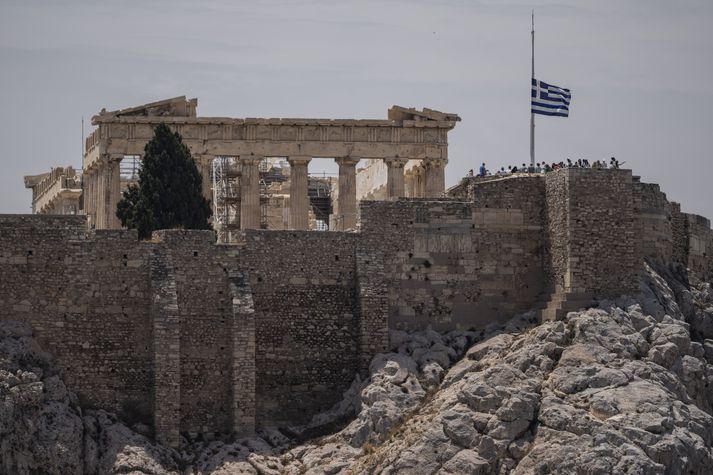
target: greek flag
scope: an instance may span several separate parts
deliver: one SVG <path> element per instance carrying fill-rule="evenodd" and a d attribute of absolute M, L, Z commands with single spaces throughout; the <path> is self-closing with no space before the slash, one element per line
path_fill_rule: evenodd
<path fill-rule="evenodd" d="M 571 94 L 569 89 L 561 88 L 532 78 L 531 105 L 531 110 L 533 114 L 538 114 L 552 116 L 568 117 L 569 107 L 571 99 Z"/>

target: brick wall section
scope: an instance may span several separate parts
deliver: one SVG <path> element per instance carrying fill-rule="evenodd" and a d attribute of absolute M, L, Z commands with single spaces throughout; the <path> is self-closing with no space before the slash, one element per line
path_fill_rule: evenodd
<path fill-rule="evenodd" d="M 673 255 L 673 225 L 672 206 L 658 185 L 634 181 L 634 198 L 639 205 L 635 211 L 638 217 L 638 228 L 636 234 L 639 238 L 640 244 L 638 248 L 642 256 L 659 263 L 671 262 Z"/>
<path fill-rule="evenodd" d="M 710 277 L 713 273 L 713 234 L 709 220 L 701 216 L 693 214 L 686 214 L 688 222 L 688 267 L 704 277 Z"/>
<path fill-rule="evenodd" d="M 171 261 L 170 250 L 158 246 L 153 252 L 150 269 L 152 301 L 151 314 L 153 325 L 153 358 L 154 366 L 153 377 L 153 417 L 156 440 L 166 446 L 178 447 L 180 439 L 178 422 L 181 417 L 181 366 L 180 355 L 181 325 L 179 313 L 175 271 Z"/>
<path fill-rule="evenodd" d="M 554 171 L 547 175 L 547 187 L 553 186 L 552 193 L 548 192 L 549 243 L 555 282 L 564 286 L 564 292 L 592 293 L 600 297 L 608 297 L 635 292 L 638 287 L 637 277 L 642 265 L 637 261 L 635 248 L 637 243 L 632 177 L 630 170 L 600 170 L 571 168 Z M 562 260 L 562 250 L 566 255 L 566 265 Z M 560 227 L 566 222 L 564 230 Z"/>
<path fill-rule="evenodd" d="M 438 330 L 480 328 L 496 321 L 503 321 L 519 311 L 529 309 L 542 289 L 543 274 L 542 259 L 542 207 L 544 200 L 544 182 L 539 176 L 523 179 L 504 179 L 486 182 L 475 187 L 475 203 L 450 200 L 401 199 L 389 202 L 362 202 L 362 226 L 359 248 L 363 255 L 359 277 L 382 275 L 387 292 L 389 327 L 410 330 L 431 326 Z"/>
<path fill-rule="evenodd" d="M 175 272 L 180 321 L 181 373 L 181 432 L 214 432 L 229 433 L 232 429 L 231 397 L 232 353 L 232 339 L 229 331 L 232 311 L 232 301 L 228 287 L 228 274 L 222 263 L 225 246 L 215 246 L 215 233 L 211 231 L 168 230 L 155 232 L 152 238 L 169 252 Z"/>
<path fill-rule="evenodd" d="M 355 255 L 356 271 L 357 312 L 359 320 L 359 336 L 358 361 L 359 371 L 362 377 L 368 376 L 368 370 L 371 360 L 376 354 L 386 352 L 389 347 L 389 323 L 388 282 L 384 269 L 387 253 L 381 246 L 370 246 L 368 240 L 359 239 Z M 364 215 L 362 213 L 361 224 L 365 225 Z"/>
<path fill-rule="evenodd" d="M 358 320 L 356 312 L 355 250 L 358 234 L 352 233 L 294 231 L 247 231 L 244 236 L 245 242 L 241 258 L 241 267 L 249 276 L 255 310 L 256 334 L 256 381 L 257 419 L 266 424 L 296 423 L 308 421 L 317 411 L 328 407 L 339 400 L 343 391 L 350 385 L 358 369 Z"/>
<path fill-rule="evenodd" d="M 85 403 L 119 412 L 128 406 L 141 413 L 150 414 L 151 367 L 152 351 L 149 300 L 150 288 L 148 274 L 149 249 L 138 244 L 135 231 L 98 231 L 95 235 L 87 231 L 85 217 L 77 216 L 0 215 L 0 319 L 22 320 L 32 324 L 39 342 L 58 359 L 66 381 Z"/>
<path fill-rule="evenodd" d="M 552 291 L 563 292 L 565 288 L 565 282 L 568 278 L 570 249 L 569 244 L 569 213 L 568 184 L 569 174 L 562 172 L 550 172 L 545 175 L 546 185 L 545 216 L 546 224 L 545 238 L 547 244 L 545 249 L 546 257 L 546 279 L 547 285 Z"/>
<path fill-rule="evenodd" d="M 680 204 L 673 202 L 671 203 L 672 217 L 672 262 L 682 263 L 687 266 L 689 249 L 689 240 L 688 238 L 689 230 L 688 226 L 689 222 L 686 214 L 681 212 Z"/>
<path fill-rule="evenodd" d="M 233 427 L 237 436 L 247 436 L 254 433 L 256 426 L 255 380 L 256 376 L 255 359 L 256 351 L 254 306 L 248 276 L 243 272 L 232 269 L 229 273 L 229 282 L 230 296 L 232 300 L 232 351 L 233 355 L 232 382 L 232 399 Z"/>

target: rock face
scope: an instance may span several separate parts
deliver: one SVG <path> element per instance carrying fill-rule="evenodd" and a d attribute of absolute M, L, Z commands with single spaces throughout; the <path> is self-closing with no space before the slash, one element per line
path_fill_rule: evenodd
<path fill-rule="evenodd" d="M 173 452 L 162 447 L 153 445 L 148 438 L 130 429 L 114 416 L 103 411 L 81 411 L 75 395 L 67 390 L 47 353 L 43 352 L 32 338 L 31 329 L 26 325 L 16 322 L 3 322 L 0 326 L 0 474 L 67 474 L 98 473 L 105 474 L 139 472 L 149 474 L 163 474 L 178 473 Z"/>
<path fill-rule="evenodd" d="M 379 355 L 372 361 L 369 381 L 356 380 L 341 402 L 305 427 L 290 429 L 290 433 L 304 436 L 354 415 L 349 423 L 334 434 L 297 445 L 278 430 L 264 430 L 258 439 L 186 443 L 180 452 L 162 448 L 104 411 L 81 411 L 73 395 L 65 389 L 48 356 L 35 345 L 28 327 L 4 323 L 0 330 L 0 473 L 232 473 L 261 474 L 412 473 L 416 474 L 511 473 L 708 473 L 713 464 L 713 299 L 710 284 L 687 279 L 672 269 L 659 273 L 648 267 L 637 297 L 600 302 L 598 307 L 568 314 L 565 320 L 536 325 L 534 315 L 525 314 L 503 326 L 476 333 L 392 332 L 392 353 Z"/>
<path fill-rule="evenodd" d="M 713 383 L 713 340 L 697 340 L 710 322 L 711 292 L 708 283 L 698 283 L 690 288 L 670 275 L 665 279 L 648 267 L 638 298 L 600 303 L 599 307 L 569 314 L 565 320 L 527 328 L 524 321 L 512 321 L 507 328 L 487 334 L 446 375 L 435 393 L 416 404 L 387 390 L 392 381 L 428 381 L 428 375 L 397 353 L 375 359 L 373 381 L 360 393 L 365 404 L 356 420 L 343 431 L 326 439 L 326 445 L 299 448 L 281 458 L 287 473 L 461 473 L 708 473 L 713 463 L 713 395 L 709 389 Z M 365 424 L 361 422 L 390 412 L 375 409 L 372 394 L 382 394 L 380 406 L 406 408 L 401 417 L 392 417 L 388 431 L 381 430 L 382 424 Z M 344 465 L 351 449 L 365 440 L 359 455 Z M 329 457 L 315 457 L 330 444 Z M 335 442 L 344 441 L 341 452 L 334 449 Z"/>
<path fill-rule="evenodd" d="M 660 276 L 650 270 L 642 285 L 641 301 L 602 302 L 599 308 L 568 314 L 566 321 L 547 323 L 518 334 L 501 334 L 475 345 L 447 375 L 434 399 L 421 409 L 399 429 L 398 434 L 369 456 L 361 457 L 355 470 L 413 473 L 578 473 L 627 472 L 644 473 L 705 473 L 713 463 L 713 418 L 710 413 L 713 396 L 706 388 L 713 382 L 713 368 L 702 344 L 691 340 L 691 330 L 674 297 L 673 291 Z M 700 308 L 711 304 L 708 283 L 690 291 L 693 307 Z"/>

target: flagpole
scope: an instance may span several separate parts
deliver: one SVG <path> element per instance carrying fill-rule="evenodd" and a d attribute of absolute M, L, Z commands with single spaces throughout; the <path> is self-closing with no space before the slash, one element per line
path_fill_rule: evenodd
<path fill-rule="evenodd" d="M 531 164 L 534 168 L 535 162 L 535 127 L 534 114 L 531 109 L 530 139 L 530 150 Z M 534 57 L 534 8 L 532 11 L 532 24 L 531 37 L 532 47 L 531 78 L 534 79 L 535 78 Z"/>

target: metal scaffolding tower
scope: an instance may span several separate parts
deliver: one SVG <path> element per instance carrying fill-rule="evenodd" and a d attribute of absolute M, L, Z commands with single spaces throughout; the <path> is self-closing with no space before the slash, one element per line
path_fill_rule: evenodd
<path fill-rule="evenodd" d="M 213 161 L 212 173 L 213 191 L 213 226 L 217 234 L 217 242 L 222 243 L 230 243 L 233 239 L 232 233 L 240 229 L 240 186 L 241 166 L 234 157 L 216 157 Z"/>

